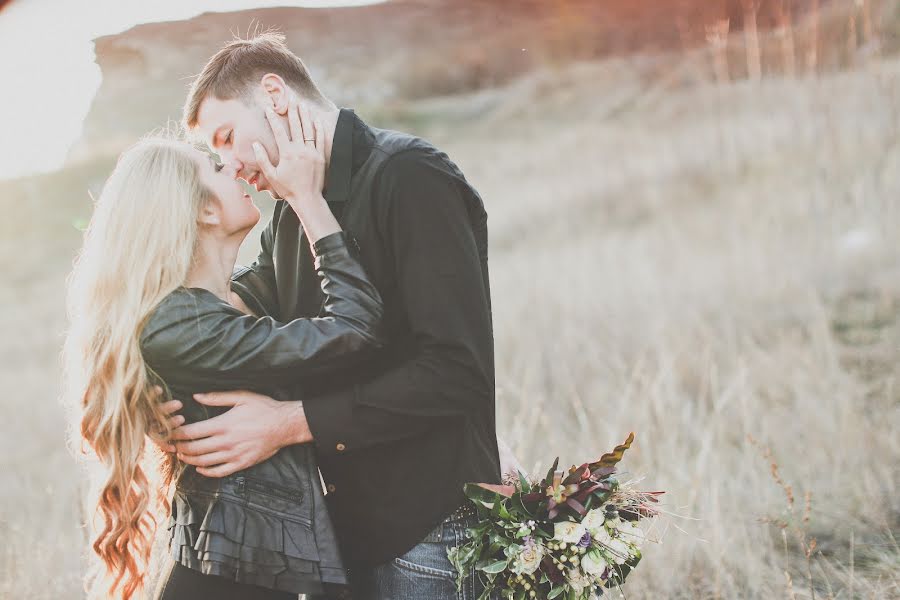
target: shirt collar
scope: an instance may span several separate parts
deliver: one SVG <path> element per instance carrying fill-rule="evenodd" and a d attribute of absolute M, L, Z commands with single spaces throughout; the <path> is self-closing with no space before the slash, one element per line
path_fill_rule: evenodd
<path fill-rule="evenodd" d="M 352 177 L 369 156 L 374 142 L 374 135 L 370 129 L 355 113 L 353 109 L 340 108 L 333 139 L 329 164 L 326 175 L 325 199 L 329 202 L 345 202 L 349 197 Z"/>

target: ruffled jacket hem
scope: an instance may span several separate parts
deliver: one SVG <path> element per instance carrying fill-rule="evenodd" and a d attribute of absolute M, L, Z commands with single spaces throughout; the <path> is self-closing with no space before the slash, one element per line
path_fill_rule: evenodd
<path fill-rule="evenodd" d="M 345 585 L 349 582 L 344 569 L 321 565 L 312 524 L 294 517 L 273 514 L 220 496 L 207 499 L 190 496 L 177 488 L 172 501 L 172 509 L 169 525 L 171 554 L 176 562 L 205 574 L 222 576 L 243 584 L 249 584 L 292 593 L 307 594 L 323 593 L 326 584 Z"/>

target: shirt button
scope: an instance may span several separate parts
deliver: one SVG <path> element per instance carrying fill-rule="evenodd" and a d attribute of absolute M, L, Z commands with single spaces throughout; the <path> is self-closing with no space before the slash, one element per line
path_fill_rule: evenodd
<path fill-rule="evenodd" d="M 344 451 L 346 447 L 345 444 L 341 443 L 339 443 L 336 445 L 336 449 L 339 451 Z"/>
<path fill-rule="evenodd" d="M 328 484 L 326 487 L 327 491 L 330 493 L 332 493 L 336 491 L 336 486 L 333 484 Z"/>

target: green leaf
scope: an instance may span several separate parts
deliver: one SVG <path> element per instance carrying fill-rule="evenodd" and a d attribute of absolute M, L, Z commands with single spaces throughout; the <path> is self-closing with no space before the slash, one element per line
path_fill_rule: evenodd
<path fill-rule="evenodd" d="M 599 490 L 593 493 L 593 497 L 596 499 L 595 504 L 599 506 L 603 504 L 611 495 L 611 491 L 605 490 Z"/>
<path fill-rule="evenodd" d="M 506 569 L 508 566 L 509 560 L 500 560 L 502 561 L 497 561 L 481 569 L 484 573 L 498 573 Z"/>
<path fill-rule="evenodd" d="M 504 553 L 507 558 L 510 559 L 518 555 L 523 550 L 523 546 L 516 544 L 511 544 L 504 549 Z"/>
<path fill-rule="evenodd" d="M 520 470 L 517 469 L 519 479 L 520 487 L 523 493 L 529 493 L 531 490 L 531 485 L 524 473 Z"/>
<path fill-rule="evenodd" d="M 449 560 L 454 567 L 460 570 L 459 551 L 460 549 L 457 547 L 452 547 L 447 549 L 447 555 Z"/>
<path fill-rule="evenodd" d="M 503 544 L 496 542 L 492 542 L 485 553 L 488 556 L 495 556 L 503 548 Z"/>
<path fill-rule="evenodd" d="M 496 502 L 494 508 L 492 509 L 492 513 L 495 512 L 498 517 L 502 519 L 507 520 L 511 519 L 511 516 L 505 505 L 505 502 L 499 501 L 501 502 Z"/>
<path fill-rule="evenodd" d="M 517 513 L 524 521 L 534 516 L 531 513 L 524 504 L 521 494 L 516 494 L 510 501 L 511 504 L 510 509 Z"/>
<path fill-rule="evenodd" d="M 451 551 L 455 551 L 451 561 L 454 564 L 461 570 L 466 570 L 474 560 L 480 548 L 481 544 L 466 544 L 461 546 L 452 548 L 448 550 L 448 556 Z"/>
<path fill-rule="evenodd" d="M 462 588 L 464 578 L 464 574 L 468 572 L 468 569 L 462 567 L 459 561 L 459 549 L 455 547 L 447 549 L 447 554 L 450 561 L 457 570 L 457 574 L 455 578 L 458 592 L 460 592 Z"/>
<path fill-rule="evenodd" d="M 547 600 L 551 600 L 563 594 L 566 590 L 565 586 L 559 585 L 561 586 L 553 587 L 547 596 Z"/>

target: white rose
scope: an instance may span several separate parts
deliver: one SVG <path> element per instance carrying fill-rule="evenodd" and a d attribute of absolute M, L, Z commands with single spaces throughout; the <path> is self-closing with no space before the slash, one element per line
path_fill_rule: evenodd
<path fill-rule="evenodd" d="M 608 565 L 606 561 L 598 550 L 592 549 L 583 556 L 580 563 L 582 570 L 594 579 L 600 578 Z"/>
<path fill-rule="evenodd" d="M 521 552 L 516 557 L 512 569 L 515 574 L 530 574 L 535 572 L 539 566 L 544 554 L 544 547 L 538 544 L 524 546 Z"/>
<path fill-rule="evenodd" d="M 629 545 L 622 540 L 614 537 L 609 544 L 607 544 L 608 547 L 613 556 L 614 561 L 618 564 L 622 564 L 627 561 L 631 554 Z"/>
<path fill-rule="evenodd" d="M 558 540 L 565 543 L 577 544 L 587 531 L 583 525 L 569 521 L 554 524 L 554 539 Z"/>
<path fill-rule="evenodd" d="M 602 527 L 605 521 L 605 513 L 599 509 L 594 509 L 589 511 L 582 521 L 582 525 L 593 535 L 595 530 L 597 530 Z"/>
<path fill-rule="evenodd" d="M 592 539 L 593 542 L 607 546 L 611 543 L 612 539 L 605 526 L 601 526 L 596 529 L 591 531 Z"/>
<path fill-rule="evenodd" d="M 622 520 L 616 527 L 618 534 L 626 541 L 633 546 L 638 547 L 644 539 L 644 535 L 642 530 L 632 522 Z"/>
<path fill-rule="evenodd" d="M 567 581 L 572 588 L 579 594 L 587 587 L 589 587 L 592 583 L 588 577 L 578 568 L 573 568 L 568 570 L 567 575 Z"/>

